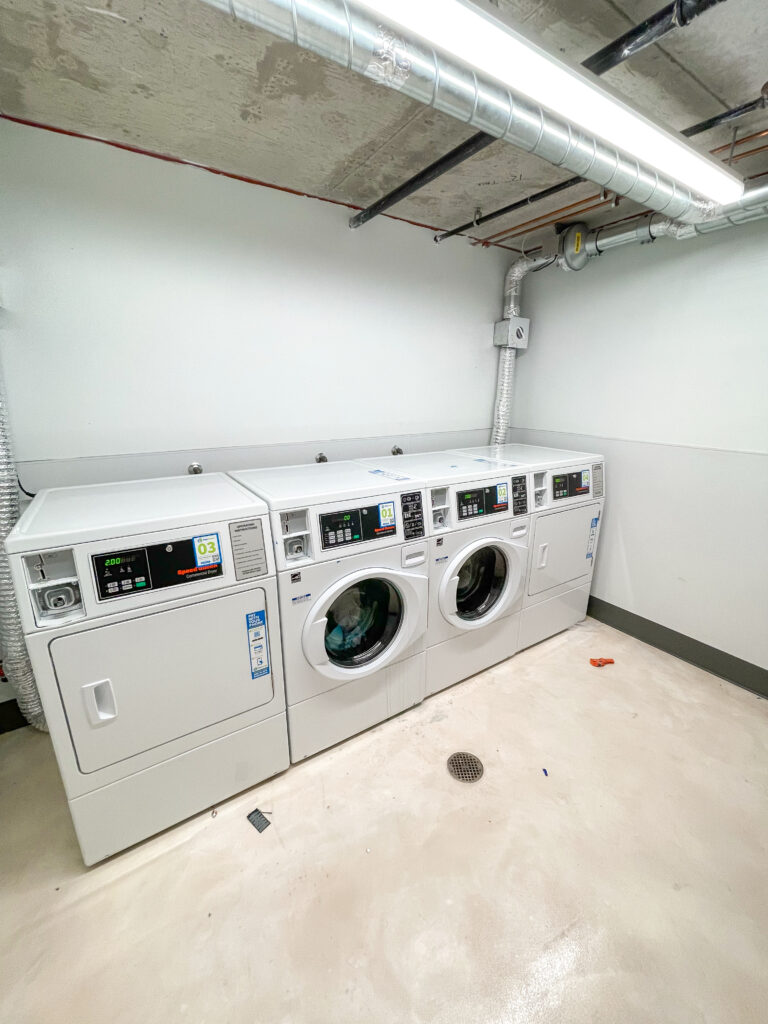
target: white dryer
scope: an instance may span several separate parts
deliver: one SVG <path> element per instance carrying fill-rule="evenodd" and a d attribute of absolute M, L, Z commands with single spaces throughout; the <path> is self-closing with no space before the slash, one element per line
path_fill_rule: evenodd
<path fill-rule="evenodd" d="M 429 612 L 427 636 L 427 694 L 434 693 L 513 655 L 518 650 L 520 618 L 528 553 L 528 476 L 492 459 L 440 452 L 359 460 L 363 466 L 388 475 L 407 474 L 424 480 L 428 506 L 427 525 L 429 533 Z"/>
<path fill-rule="evenodd" d="M 47 490 L 38 493 L 6 541 L 28 649 L 85 864 L 94 863 L 288 767 L 289 761 L 275 567 L 266 505 L 223 474 L 204 475 Z"/>
<path fill-rule="evenodd" d="M 605 497 L 605 476 L 603 455 L 514 444 L 463 449 L 462 453 L 477 458 L 507 461 L 512 465 L 529 469 L 532 482 L 533 505 L 531 547 L 520 628 L 520 649 L 528 647 L 581 621 L 586 614 L 596 558 Z"/>
<path fill-rule="evenodd" d="M 421 702 L 425 694 L 425 643 L 428 591 L 423 515 L 423 493 L 420 482 L 402 474 L 394 479 L 368 470 L 352 461 L 233 472 L 232 477 L 265 501 L 270 508 L 278 573 L 291 760 L 296 762 Z"/>

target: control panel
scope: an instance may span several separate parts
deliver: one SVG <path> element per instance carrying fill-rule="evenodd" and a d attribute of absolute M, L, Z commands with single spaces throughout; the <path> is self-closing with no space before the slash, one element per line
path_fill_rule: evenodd
<path fill-rule="evenodd" d="M 326 549 L 380 539 L 396 534 L 395 502 L 392 500 L 364 507 L 319 515 L 322 548 Z"/>
<path fill-rule="evenodd" d="M 424 519 L 421 493 L 417 491 L 412 493 L 405 493 L 400 495 L 403 524 L 403 533 L 406 540 L 424 537 Z"/>
<path fill-rule="evenodd" d="M 528 511 L 528 500 L 527 477 L 524 475 L 512 477 L 511 483 L 512 491 L 513 515 L 525 515 Z"/>
<path fill-rule="evenodd" d="M 504 481 L 491 486 L 481 487 L 457 493 L 457 509 L 459 520 L 489 515 L 507 511 L 509 507 L 509 484 Z"/>
<path fill-rule="evenodd" d="M 119 597 L 178 585 L 223 575 L 220 545 L 218 532 L 169 543 L 118 551 L 113 551 L 92 556 L 92 562 L 99 600 L 103 601 Z"/>
<path fill-rule="evenodd" d="M 590 495 L 590 469 L 579 470 L 579 471 L 562 474 L 553 473 L 552 480 L 553 500 Z"/>

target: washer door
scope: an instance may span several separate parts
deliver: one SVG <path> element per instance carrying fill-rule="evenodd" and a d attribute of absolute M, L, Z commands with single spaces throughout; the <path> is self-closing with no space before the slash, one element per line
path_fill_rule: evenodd
<path fill-rule="evenodd" d="M 366 676 L 392 663 L 416 636 L 420 621 L 419 602 L 426 603 L 426 592 L 421 596 L 415 581 L 426 581 L 426 577 L 418 577 L 386 569 L 371 568 L 358 571 L 343 578 L 324 592 L 312 608 L 303 628 L 302 645 L 305 656 L 316 671 L 335 679 L 348 679 Z"/>
<path fill-rule="evenodd" d="M 520 593 L 525 571 L 527 549 L 519 547 L 502 538 L 484 537 L 473 542 L 460 550 L 448 565 L 439 586 L 438 603 L 443 616 L 453 625 L 466 630 L 480 628 L 501 616 Z"/>

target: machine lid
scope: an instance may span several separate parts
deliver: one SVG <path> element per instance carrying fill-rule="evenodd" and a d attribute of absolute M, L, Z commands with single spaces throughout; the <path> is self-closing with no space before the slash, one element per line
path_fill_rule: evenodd
<path fill-rule="evenodd" d="M 13 553 L 185 527 L 190 527 L 219 520 L 240 519 L 268 512 L 265 504 L 222 473 L 211 473 L 42 490 L 37 494 L 7 538 L 6 551 Z"/>
<path fill-rule="evenodd" d="M 457 454 L 477 459 L 491 459 L 507 466 L 517 466 L 540 469 L 574 464 L 581 462 L 601 462 L 605 460 L 602 455 L 523 444 L 505 444 L 457 449 Z"/>
<path fill-rule="evenodd" d="M 398 491 L 404 487 L 417 489 L 423 485 L 411 472 L 405 471 L 401 474 L 374 473 L 356 461 L 341 461 L 230 472 L 230 477 L 265 500 L 272 511 L 279 511 L 305 505 L 318 504 L 337 500 L 341 501 Z"/>
<path fill-rule="evenodd" d="M 508 473 L 510 463 L 490 458 L 473 457 L 463 453 L 442 451 L 359 460 L 359 464 L 366 467 L 369 472 L 392 474 L 408 474 L 418 478 L 427 486 L 468 481 Z"/>

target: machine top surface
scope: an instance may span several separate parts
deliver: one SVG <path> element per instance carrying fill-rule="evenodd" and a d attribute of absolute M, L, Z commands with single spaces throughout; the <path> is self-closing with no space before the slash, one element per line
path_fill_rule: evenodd
<path fill-rule="evenodd" d="M 401 474 L 403 479 L 411 475 L 427 485 L 471 480 L 490 475 L 507 474 L 511 465 L 509 460 L 502 461 L 489 456 L 478 456 L 456 451 L 439 451 L 359 460 L 359 464 L 366 467 L 373 472 L 379 471 L 394 477 Z"/>
<path fill-rule="evenodd" d="M 375 472 L 374 468 L 352 461 L 341 461 L 269 468 L 244 471 L 235 471 L 230 474 L 232 478 L 264 499 L 272 510 L 283 510 L 300 506 L 363 497 L 410 488 L 420 489 L 424 482 L 406 469 L 402 473 L 388 472 Z"/>
<path fill-rule="evenodd" d="M 521 444 L 508 444 L 476 447 L 456 450 L 460 454 L 480 459 L 490 459 L 508 465 L 519 465 L 528 469 L 533 468 L 542 469 L 554 466 L 560 466 L 589 461 L 603 461 L 604 457 L 598 454 Z"/>
<path fill-rule="evenodd" d="M 222 519 L 240 518 L 267 513 L 266 505 L 222 473 L 205 474 L 40 490 L 6 539 L 6 550 L 11 553 L 162 530 L 207 523 Z"/>

